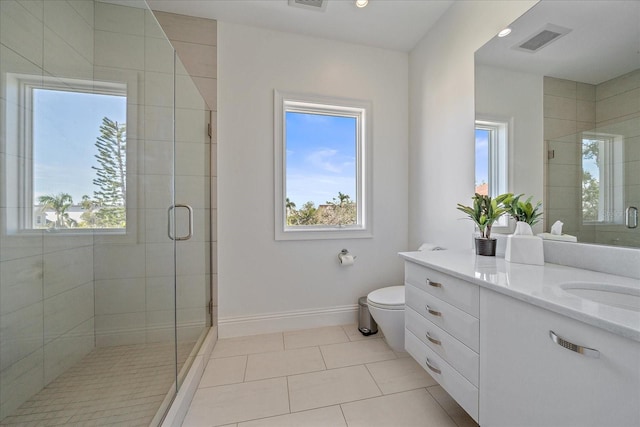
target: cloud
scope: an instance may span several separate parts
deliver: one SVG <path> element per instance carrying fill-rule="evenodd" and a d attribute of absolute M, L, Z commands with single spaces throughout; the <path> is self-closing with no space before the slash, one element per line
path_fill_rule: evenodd
<path fill-rule="evenodd" d="M 355 163 L 355 159 L 344 156 L 340 156 L 338 150 L 324 148 L 312 152 L 307 156 L 306 161 L 310 163 L 313 166 L 323 171 L 338 174 L 344 173 L 345 169 L 352 168 Z"/>

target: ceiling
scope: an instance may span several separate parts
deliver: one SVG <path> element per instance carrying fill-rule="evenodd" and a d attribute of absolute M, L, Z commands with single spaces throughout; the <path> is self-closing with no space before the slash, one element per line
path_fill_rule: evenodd
<path fill-rule="evenodd" d="M 369 0 L 369 5 L 363 9 L 356 8 L 354 0 L 328 0 L 324 11 L 310 10 L 306 8 L 288 6 L 288 0 L 147 0 L 150 7 L 155 10 L 185 15 L 194 16 L 300 34 L 401 51 L 410 51 L 428 31 L 454 1 L 450 0 Z"/>
<path fill-rule="evenodd" d="M 476 52 L 476 61 L 483 64 L 541 75 L 550 76 L 593 84 L 598 84 L 640 68 L 640 0 L 620 1 L 604 0 L 577 1 L 573 0 L 556 0 L 552 1 L 541 1 L 511 25 L 513 31 L 509 36 L 502 38 L 495 37 Z M 512 48 L 543 28 L 547 23 L 571 29 L 569 33 L 544 47 L 535 53 L 523 52 Z"/>

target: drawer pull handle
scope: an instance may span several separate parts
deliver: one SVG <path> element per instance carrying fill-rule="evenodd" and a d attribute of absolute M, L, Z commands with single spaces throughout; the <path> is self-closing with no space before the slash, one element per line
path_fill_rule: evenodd
<path fill-rule="evenodd" d="M 442 288 L 442 284 L 441 283 L 432 281 L 428 278 L 426 280 L 426 284 L 430 286 L 438 288 Z"/>
<path fill-rule="evenodd" d="M 442 373 L 441 370 L 433 366 L 428 358 L 427 357 L 425 364 L 426 362 L 426 365 L 429 369 L 437 374 L 441 374 Z"/>
<path fill-rule="evenodd" d="M 552 341 L 562 347 L 588 357 L 595 358 L 600 358 L 600 353 L 598 350 L 578 345 L 564 339 L 558 336 L 552 331 L 550 329 L 549 334 Z"/>
<path fill-rule="evenodd" d="M 437 316 L 441 317 L 442 315 L 443 314 L 439 311 L 434 310 L 432 309 L 427 305 L 426 304 L 425 308 L 429 314 L 434 315 L 432 316 Z"/>
<path fill-rule="evenodd" d="M 432 338 L 428 331 L 426 334 L 426 338 L 431 342 L 434 344 L 438 345 L 442 345 L 442 343 L 441 341 L 434 338 Z"/>

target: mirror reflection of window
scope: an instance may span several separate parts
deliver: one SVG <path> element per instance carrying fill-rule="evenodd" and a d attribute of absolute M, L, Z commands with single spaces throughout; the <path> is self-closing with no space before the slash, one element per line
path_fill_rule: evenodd
<path fill-rule="evenodd" d="M 623 224 L 624 202 L 624 184 L 623 137 L 618 135 L 611 135 L 592 133 L 583 133 L 581 145 L 582 180 L 581 184 L 582 192 L 582 216 L 584 224 L 592 223 Z"/>
<path fill-rule="evenodd" d="M 495 120 L 477 120 L 475 128 L 475 187 L 474 192 L 479 194 L 486 195 L 493 197 L 507 192 L 508 185 L 507 180 L 507 170 L 508 122 Z M 508 220 L 505 215 L 497 221 L 497 226 L 508 226 Z"/>

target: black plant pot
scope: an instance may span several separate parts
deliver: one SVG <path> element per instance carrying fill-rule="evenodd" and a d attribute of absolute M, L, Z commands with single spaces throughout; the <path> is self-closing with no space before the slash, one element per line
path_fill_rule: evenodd
<path fill-rule="evenodd" d="M 496 239 L 476 238 L 475 237 L 476 254 L 484 256 L 495 256 L 497 240 Z"/>

